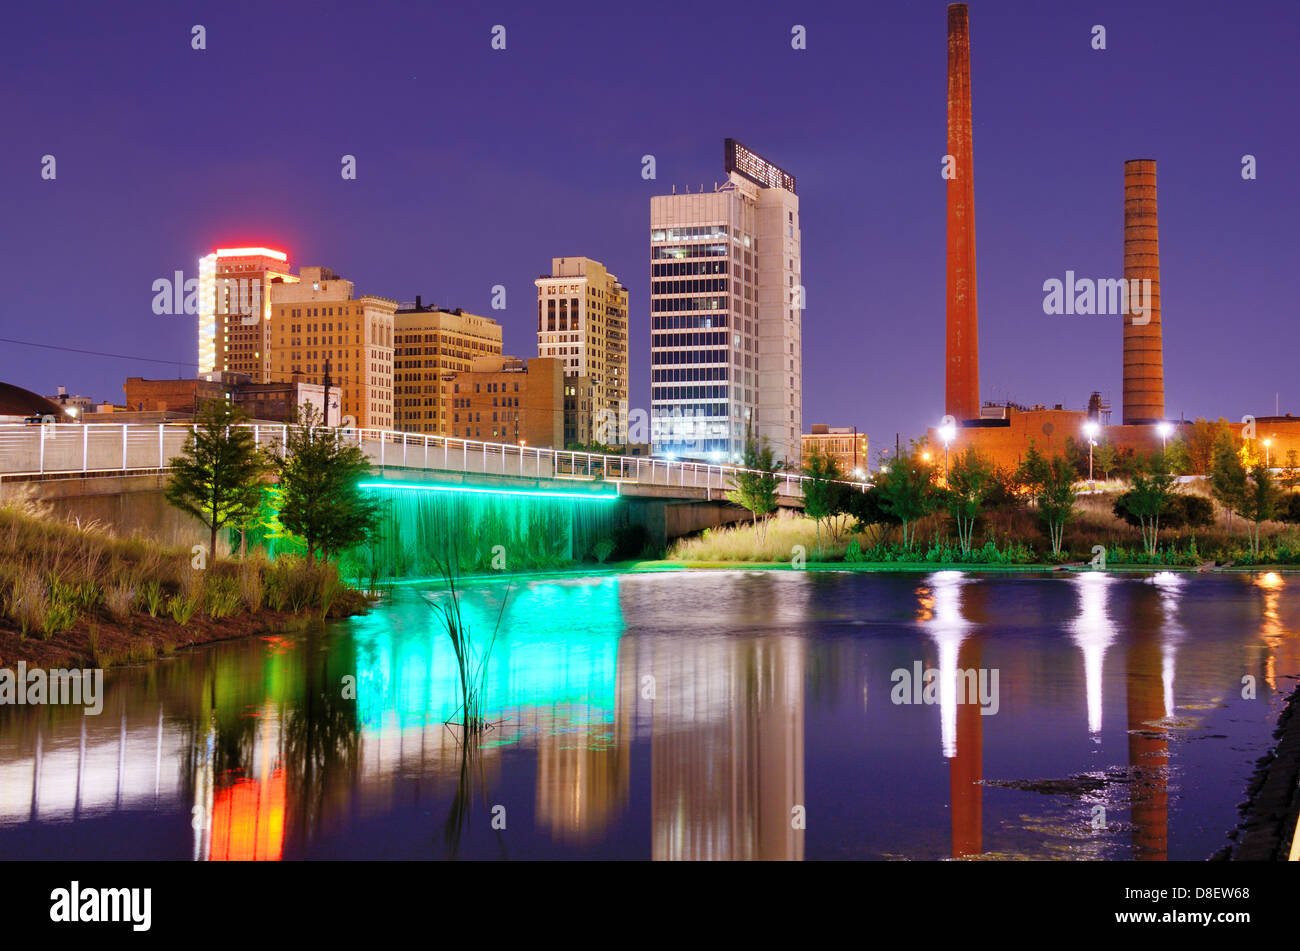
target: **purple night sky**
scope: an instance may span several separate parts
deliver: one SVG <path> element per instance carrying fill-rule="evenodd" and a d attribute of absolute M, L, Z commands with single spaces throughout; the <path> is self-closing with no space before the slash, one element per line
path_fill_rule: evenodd
<path fill-rule="evenodd" d="M 507 354 L 535 355 L 535 279 L 557 255 L 587 255 L 605 262 L 631 290 L 631 406 L 649 407 L 649 197 L 722 180 L 722 138 L 731 135 L 797 176 L 804 233 L 804 422 L 865 427 L 876 449 L 917 433 L 943 415 L 946 3 L 935 0 L 818 3 L 491 4 L 160 2 L 119 4 L 39 2 L 11 6 L 3 34 L 0 273 L 6 290 L 0 336 L 177 362 L 173 366 L 0 344 L 0 379 L 47 394 L 63 383 L 72 392 L 121 403 L 124 377 L 194 375 L 196 318 L 153 315 L 151 283 L 180 269 L 195 277 L 198 257 L 217 246 L 264 245 L 288 250 L 293 264 L 332 266 L 364 293 L 457 306 L 502 320 Z M 1299 5 L 1293 0 L 974 1 L 970 2 L 982 397 L 1081 407 L 1096 388 L 1120 408 L 1120 318 L 1044 316 L 1042 282 L 1072 269 L 1081 277 L 1121 277 L 1123 160 L 1158 159 L 1167 414 L 1240 416 L 1299 411 L 1296 211 L 1300 208 Z M 509 310 L 490 310 L 490 287 L 507 286 Z M 642 181 L 640 157 L 656 155 L 658 181 Z M 190 50 L 191 25 L 207 27 L 207 50 Z M 357 155 L 358 180 L 340 178 L 342 155 Z M 1241 157 L 1258 157 L 1258 181 L 1242 181 Z M 493 24 L 507 26 L 507 50 L 489 49 Z M 41 180 L 41 155 L 57 157 L 57 181 Z M 791 50 L 792 25 L 807 26 L 807 51 Z M 1092 25 L 1107 27 L 1107 50 L 1090 48 Z"/>

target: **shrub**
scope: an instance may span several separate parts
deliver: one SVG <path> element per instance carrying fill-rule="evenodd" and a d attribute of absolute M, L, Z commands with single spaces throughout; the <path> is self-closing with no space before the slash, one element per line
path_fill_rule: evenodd
<path fill-rule="evenodd" d="M 161 583 L 157 580 L 150 580 L 141 586 L 138 596 L 140 603 L 148 612 L 151 618 L 156 618 L 164 607 L 165 597 Z"/>
<path fill-rule="evenodd" d="M 598 562 L 603 564 L 613 552 L 615 549 L 615 542 L 611 539 L 606 537 L 596 541 L 593 547 L 593 553 Z"/>
<path fill-rule="evenodd" d="M 857 539 L 852 539 L 846 549 L 844 557 L 845 561 L 851 563 L 858 563 L 864 561 L 864 556 Z"/>
<path fill-rule="evenodd" d="M 206 613 L 215 621 L 232 615 L 238 611 L 241 603 L 241 593 L 238 579 L 231 575 L 215 575 L 206 582 L 204 596 Z"/>
<path fill-rule="evenodd" d="M 122 620 L 129 615 L 136 598 L 136 590 L 124 583 L 116 583 L 104 591 L 104 602 L 110 616 L 115 620 Z"/>
<path fill-rule="evenodd" d="M 186 626 L 197 608 L 199 599 L 194 595 L 188 596 L 182 593 L 178 593 L 170 598 L 167 604 L 168 610 L 173 620 L 181 626 Z"/>

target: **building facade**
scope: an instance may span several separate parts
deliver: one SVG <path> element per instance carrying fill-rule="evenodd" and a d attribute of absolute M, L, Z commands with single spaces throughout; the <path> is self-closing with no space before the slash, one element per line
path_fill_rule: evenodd
<path fill-rule="evenodd" d="M 218 249 L 200 260 L 199 299 L 199 373 L 233 372 L 247 375 L 252 382 L 265 383 L 272 381 L 271 334 L 271 289 L 279 285 L 296 283 L 300 278 L 292 276 L 287 253 L 273 249 L 249 247 Z"/>
<path fill-rule="evenodd" d="M 859 432 L 856 427 L 834 427 L 823 424 L 813 424 L 809 433 L 802 434 L 802 457 L 806 465 L 811 451 L 816 449 L 835 458 L 843 474 L 847 477 L 863 478 L 869 471 L 868 438 L 866 432 Z"/>
<path fill-rule="evenodd" d="M 593 441 L 593 407 L 595 403 L 595 388 L 590 376 L 573 376 L 566 373 L 563 382 L 564 404 L 564 446 L 579 445 L 590 445 Z"/>
<path fill-rule="evenodd" d="M 550 358 L 535 358 L 526 361 L 515 356 L 479 357 L 473 361 L 470 371 L 445 373 L 444 415 L 449 421 L 448 437 L 524 445 L 540 448 L 564 448 L 564 377 L 562 361 Z"/>
<path fill-rule="evenodd" d="M 445 374 L 469 371 L 475 358 L 502 355 L 502 327 L 494 319 L 467 313 L 460 309 L 450 310 L 425 305 L 418 296 L 413 304 L 400 306 L 394 315 L 394 427 L 403 432 L 448 435 L 448 419 L 444 414 Z"/>
<path fill-rule="evenodd" d="M 354 296 L 354 284 L 324 267 L 301 267 L 298 282 L 273 284 L 271 298 L 270 373 L 273 382 L 296 381 L 326 384 L 339 393 L 341 419 L 361 428 L 393 429 L 394 423 L 393 391 L 394 357 L 394 317 L 398 301 L 373 295 Z"/>
<path fill-rule="evenodd" d="M 551 273 L 535 280 L 538 296 L 538 357 L 560 359 L 566 376 L 588 378 L 593 391 L 590 400 L 593 417 L 583 427 L 594 433 L 597 429 L 597 419 L 605 423 L 604 430 L 612 429 L 626 419 L 628 410 L 628 291 L 600 262 L 584 257 L 553 258 Z M 620 441 L 618 432 L 607 432 L 603 441 L 609 443 Z"/>
<path fill-rule="evenodd" d="M 656 454 L 721 461 L 740 462 L 749 433 L 769 442 L 777 459 L 797 462 L 801 454 L 802 328 L 801 237 L 798 200 L 793 177 L 728 138 L 725 149 L 726 183 L 709 192 L 675 194 L 651 198 L 652 445 Z"/>

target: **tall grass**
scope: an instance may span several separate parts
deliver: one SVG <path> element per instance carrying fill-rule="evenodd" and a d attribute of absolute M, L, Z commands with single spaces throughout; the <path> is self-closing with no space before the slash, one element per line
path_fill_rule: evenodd
<path fill-rule="evenodd" d="M 131 626 L 132 616 L 169 617 L 175 624 L 188 625 L 199 609 L 218 620 L 269 608 L 299 613 L 311 607 L 327 614 L 343 603 L 350 609 L 362 599 L 343 585 L 335 566 L 289 557 L 272 562 L 260 555 L 238 563 L 215 559 L 204 572 L 191 568 L 189 552 L 163 548 L 144 538 L 118 538 L 98 523 L 57 520 L 43 506 L 13 501 L 0 504 L 0 627 L 48 639 L 82 624 L 86 627 L 104 621 Z"/>
<path fill-rule="evenodd" d="M 447 598 L 432 604 L 447 633 L 455 655 L 462 703 L 460 709 L 463 740 L 467 746 L 489 726 L 485 716 L 486 674 L 508 596 L 503 597 L 494 628 L 489 636 L 480 644 L 476 644 L 474 634 L 461 611 L 459 592 L 456 585 L 457 573 L 452 564 L 439 561 L 438 565 L 447 589 Z"/>

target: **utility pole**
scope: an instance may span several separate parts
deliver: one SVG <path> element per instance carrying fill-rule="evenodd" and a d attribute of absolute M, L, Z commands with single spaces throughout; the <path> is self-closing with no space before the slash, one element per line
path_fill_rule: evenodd
<path fill-rule="evenodd" d="M 324 425 L 328 427 L 330 425 L 329 416 L 329 410 L 330 406 L 329 401 L 331 384 L 330 371 L 330 361 L 328 356 L 325 361 L 323 382 L 324 394 L 323 421 Z"/>

